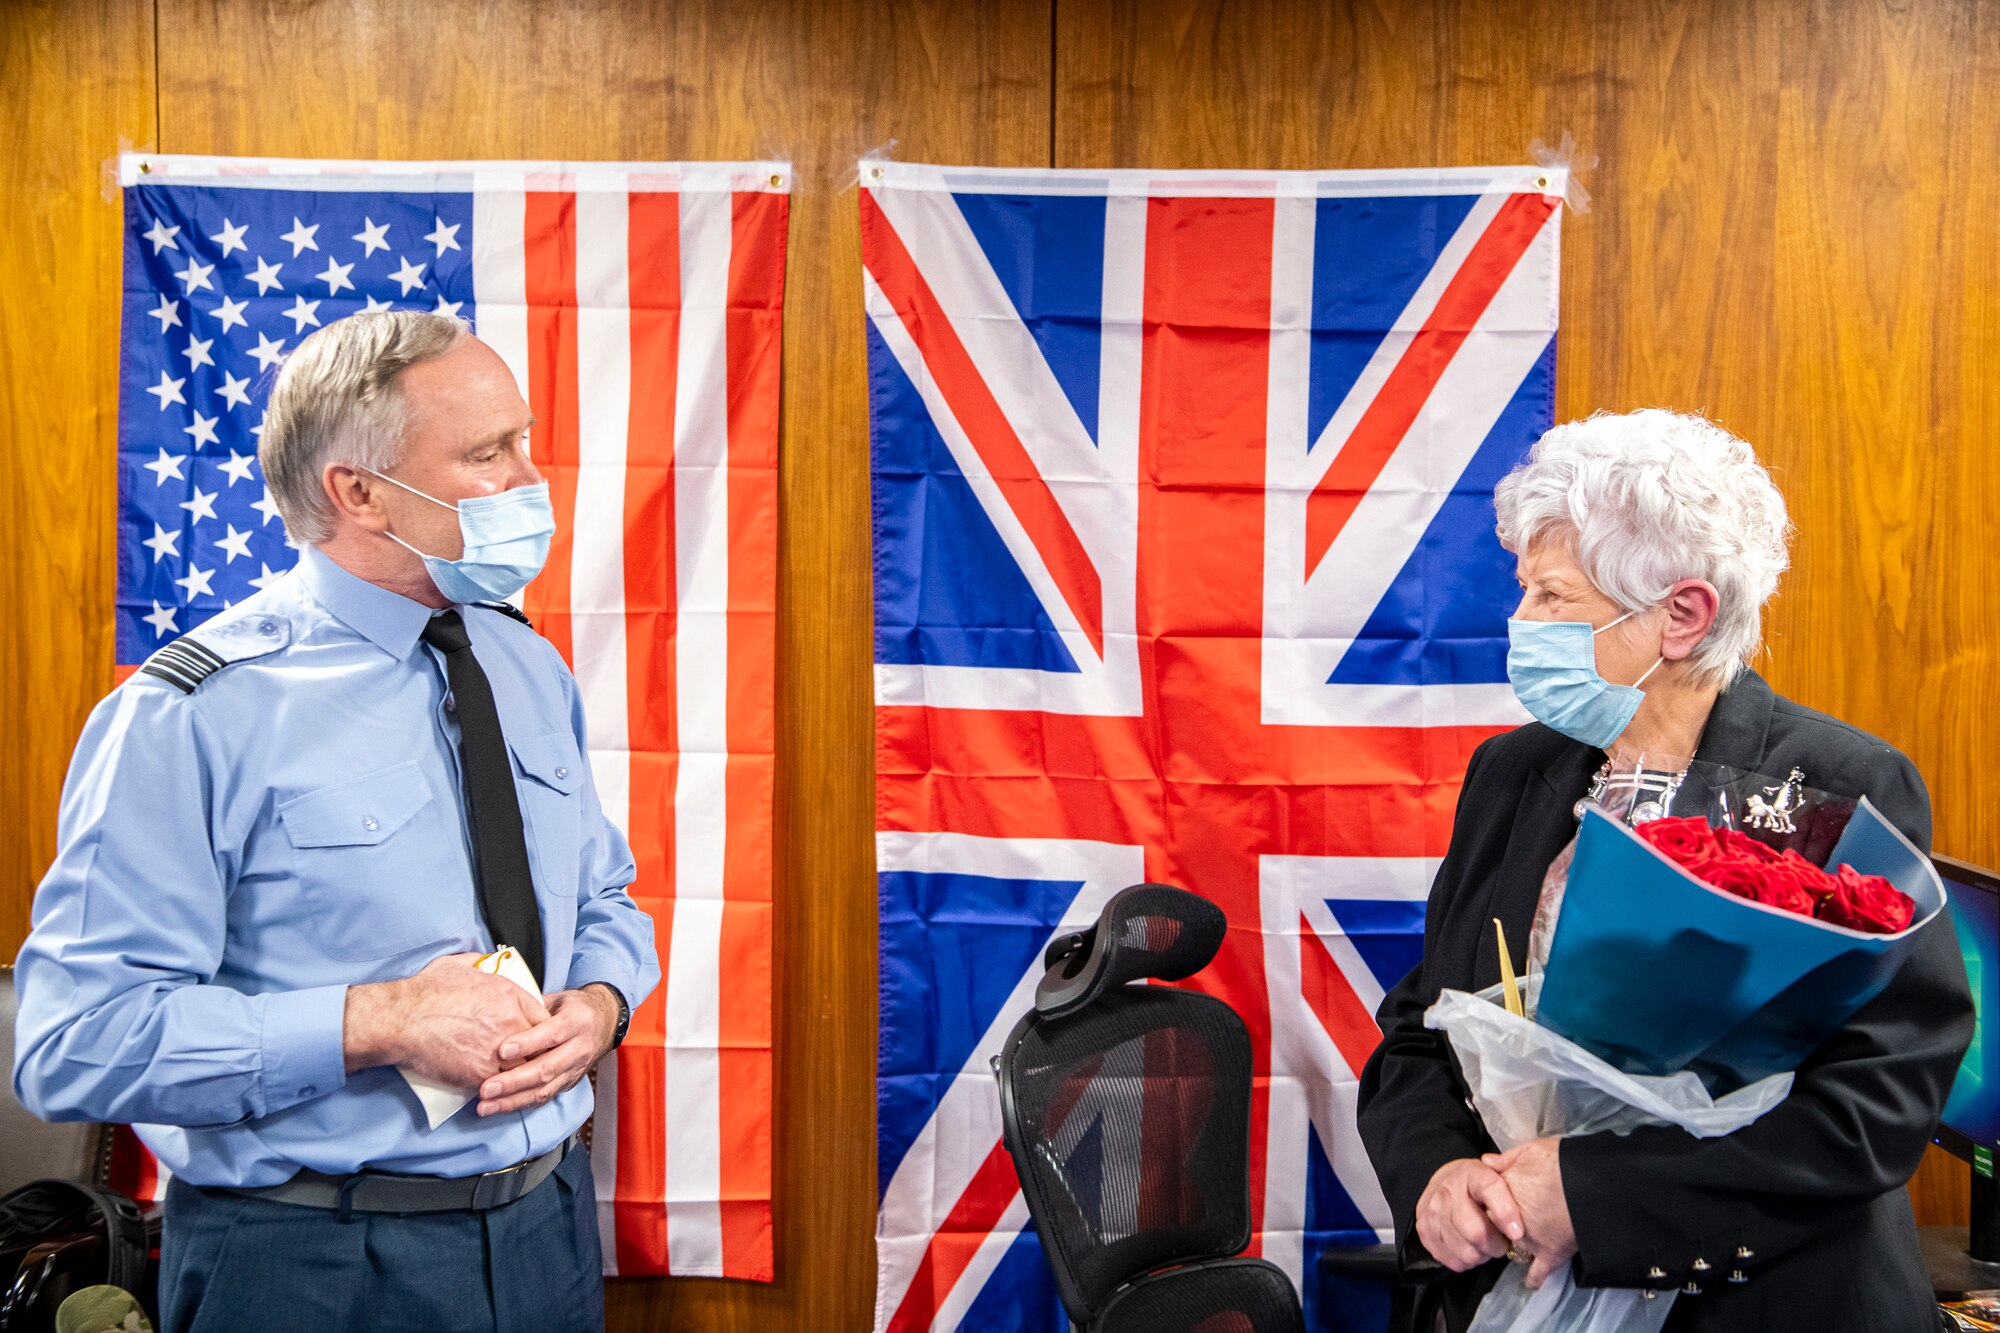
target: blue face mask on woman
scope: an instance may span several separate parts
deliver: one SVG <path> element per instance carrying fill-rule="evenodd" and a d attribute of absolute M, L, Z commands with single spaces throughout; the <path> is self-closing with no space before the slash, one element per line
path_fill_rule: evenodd
<path fill-rule="evenodd" d="M 1639 686 L 1665 661 L 1662 657 L 1632 686 L 1618 686 L 1606 681 L 1596 669 L 1594 638 L 1637 613 L 1629 611 L 1598 630 L 1583 621 L 1535 621 L 1510 619 L 1507 670 L 1514 694 L 1533 717 L 1562 734 L 1597 749 L 1605 749 L 1626 729 L 1645 697 Z"/>
<path fill-rule="evenodd" d="M 463 542 L 463 555 L 454 561 L 426 554 L 390 532 L 384 534 L 420 557 L 440 593 L 452 602 L 504 601 L 516 594 L 543 569 L 556 525 L 546 481 L 451 504 L 374 470 L 364 469 L 381 479 L 457 513 Z"/>

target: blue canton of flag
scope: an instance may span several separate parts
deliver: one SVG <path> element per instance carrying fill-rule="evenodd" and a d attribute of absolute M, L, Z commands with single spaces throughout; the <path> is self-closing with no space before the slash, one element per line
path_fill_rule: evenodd
<path fill-rule="evenodd" d="M 120 409 L 116 662 L 127 667 L 289 570 L 296 558 L 256 460 L 268 394 L 282 360 L 312 331 L 348 314 L 412 308 L 473 318 L 471 194 L 259 188 L 247 178 L 242 189 L 136 182 L 126 190 Z"/>

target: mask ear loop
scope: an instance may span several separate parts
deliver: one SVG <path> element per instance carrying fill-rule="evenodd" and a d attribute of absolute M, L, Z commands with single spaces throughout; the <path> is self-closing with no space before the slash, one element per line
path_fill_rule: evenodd
<path fill-rule="evenodd" d="M 458 505 L 441 500 L 429 494 L 365 465 L 354 465 L 360 470 L 427 500 L 441 507 L 458 512 Z"/>
<path fill-rule="evenodd" d="M 1629 611 L 1603 626 L 1593 630 L 1593 637 L 1600 635 L 1638 614 L 1636 611 Z"/>
<path fill-rule="evenodd" d="M 1638 611 L 1629 611 L 1593 632 L 1593 638 L 1637 615 Z M 1636 689 L 1642 687 L 1647 679 L 1665 663 L 1666 659 L 1662 656 L 1630 687 Z"/>

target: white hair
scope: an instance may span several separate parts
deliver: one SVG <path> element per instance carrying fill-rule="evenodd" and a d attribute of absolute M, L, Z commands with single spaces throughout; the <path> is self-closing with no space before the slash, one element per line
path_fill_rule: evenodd
<path fill-rule="evenodd" d="M 357 314 L 331 322 L 305 339 L 284 363 L 270 396 L 257 455 L 274 503 L 292 540 L 302 545 L 322 542 L 334 535 L 336 514 L 322 478 L 328 464 L 342 463 L 387 473 L 400 461 L 407 412 L 397 383 L 404 370 L 448 351 L 470 333 L 464 320 L 416 310 Z"/>
<path fill-rule="evenodd" d="M 1790 526 L 1783 497 L 1747 442 L 1701 417 L 1656 408 L 1621 414 L 1602 414 L 1556 427 L 1543 435 L 1525 460 L 1498 484 L 1494 495 L 1500 541 L 1515 554 L 1537 540 L 1553 540 L 1570 549 L 1585 577 L 1624 611 L 1646 611 L 1664 602 L 1673 584 L 1684 579 L 1703 579 L 1714 586 L 1720 600 L 1714 624 L 1690 659 L 1701 679 L 1726 687 L 1761 644 L 1761 613 L 1788 565 Z"/>

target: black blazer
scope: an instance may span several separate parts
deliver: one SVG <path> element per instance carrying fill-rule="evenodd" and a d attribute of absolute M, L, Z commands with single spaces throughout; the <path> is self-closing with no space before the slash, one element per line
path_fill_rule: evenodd
<path fill-rule="evenodd" d="M 1580 1249 L 1572 1267 L 1579 1285 L 1676 1289 L 1693 1280 L 1701 1293 L 1679 1295 L 1668 1330 L 1850 1330 L 1854 1333 L 1933 1333 L 1937 1318 L 1904 1185 L 1920 1161 L 1973 1030 L 1973 1003 L 1949 914 L 1928 924 L 1895 981 L 1807 1061 L 1784 1103 L 1736 1134 L 1705 1140 L 1666 1127 L 1564 1140 L 1558 1159 Z M 1524 951 L 1544 870 L 1576 832 L 1572 809 L 1605 756 L 1538 723 L 1483 742 L 1469 763 L 1448 851 L 1429 896 L 1423 961 L 1386 996 L 1378 1016 L 1384 1038 L 1362 1073 L 1358 1126 L 1391 1208 L 1406 1269 L 1435 1265 L 1414 1235 L 1415 1204 L 1439 1166 L 1492 1149 L 1441 1034 L 1424 1029 L 1421 1016 L 1442 988 L 1477 990 L 1499 981 L 1492 918 L 1502 919 L 1511 948 Z M 1923 781 L 1907 757 L 1877 738 L 1778 696 L 1753 672 L 1745 671 L 1714 705 L 1696 758 L 1782 778 L 1796 765 L 1809 786 L 1869 800 L 1921 849 L 1929 851 L 1932 815 Z M 1447 1325 L 1462 1331 L 1501 1269 L 1499 1261 L 1444 1280 Z"/>

